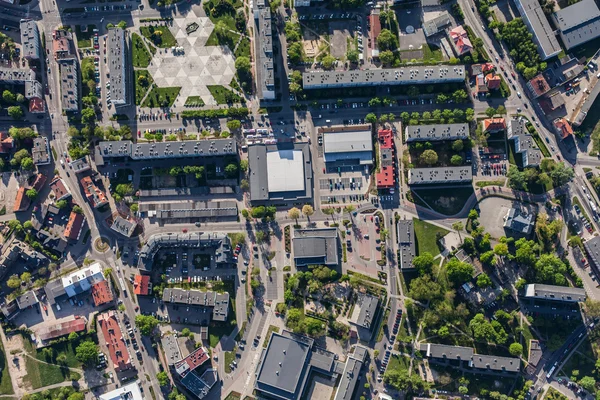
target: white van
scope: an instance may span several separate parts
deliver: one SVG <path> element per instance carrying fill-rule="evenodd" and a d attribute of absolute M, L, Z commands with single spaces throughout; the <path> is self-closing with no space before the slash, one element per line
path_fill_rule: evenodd
<path fill-rule="evenodd" d="M 61 309 L 60 305 L 57 303 L 56 302 L 56 307 L 59 312 Z"/>

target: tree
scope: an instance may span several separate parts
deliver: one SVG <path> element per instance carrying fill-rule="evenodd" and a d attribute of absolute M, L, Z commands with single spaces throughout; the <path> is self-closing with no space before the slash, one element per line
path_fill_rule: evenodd
<path fill-rule="evenodd" d="M 434 263 L 434 258 L 430 252 L 425 252 L 418 256 L 414 257 L 413 261 L 413 265 L 419 274 L 420 275 L 430 274 Z"/>
<path fill-rule="evenodd" d="M 459 235 L 459 239 L 462 240 L 460 236 L 460 232 L 464 229 L 464 225 L 463 225 L 462 221 L 457 221 L 452 224 L 452 228 L 457 231 Z"/>
<path fill-rule="evenodd" d="M 464 395 L 468 394 L 468 388 L 465 386 L 460 385 L 458 389 L 459 393 Z"/>
<path fill-rule="evenodd" d="M 496 109 L 492 107 L 488 107 L 485 112 L 486 115 L 490 118 L 492 118 L 496 113 Z"/>
<path fill-rule="evenodd" d="M 300 211 L 298 208 L 294 207 L 289 210 L 288 211 L 288 217 L 295 220 L 296 222 L 296 226 L 298 223 L 298 221 L 297 221 L 300 216 Z"/>
<path fill-rule="evenodd" d="M 398 37 L 388 29 L 382 29 L 377 39 L 377 43 L 380 50 L 381 51 L 391 50 L 395 50 L 398 46 Z"/>
<path fill-rule="evenodd" d="M 26 157 L 21 160 L 21 168 L 25 170 L 33 170 L 35 166 L 35 165 L 32 158 L 30 157 Z"/>
<path fill-rule="evenodd" d="M 330 55 L 326 55 L 321 61 L 322 66 L 326 69 L 332 69 L 337 60 L 336 59 L 336 58 Z"/>
<path fill-rule="evenodd" d="M 32 224 L 31 220 L 28 220 L 23 223 L 23 228 L 28 231 L 31 231 L 29 230 L 33 229 L 33 222 Z"/>
<path fill-rule="evenodd" d="M 72 208 L 72 212 L 73 212 L 77 214 L 81 214 L 83 213 L 83 209 L 80 206 L 76 205 Z"/>
<path fill-rule="evenodd" d="M 395 57 L 394 53 L 390 50 L 386 50 L 381 52 L 380 51 L 379 57 L 380 61 L 384 64 L 387 65 L 391 65 L 394 61 Z"/>
<path fill-rule="evenodd" d="M 288 55 L 291 63 L 296 64 L 297 64 L 303 60 L 303 48 L 301 43 L 296 42 L 291 44 L 288 47 Z"/>
<path fill-rule="evenodd" d="M 160 371 L 162 372 L 157 373 L 156 377 L 160 385 L 161 386 L 165 387 L 168 386 L 169 382 L 168 374 L 164 371 Z"/>
<path fill-rule="evenodd" d="M 437 154 L 434 150 L 430 149 L 424 151 L 423 152 L 420 156 L 420 161 L 425 164 L 429 165 L 433 165 L 437 163 L 438 159 L 438 155 Z"/>
<path fill-rule="evenodd" d="M 302 214 L 303 214 L 309 219 L 314 213 L 314 209 L 311 205 L 307 204 L 302 207 Z"/>
<path fill-rule="evenodd" d="M 455 140 L 452 144 L 452 147 L 453 151 L 458 152 L 462 151 L 464 149 L 464 145 L 462 140 L 458 139 L 459 140 Z"/>
<path fill-rule="evenodd" d="M 21 281 L 18 276 L 19 275 L 14 274 L 12 275 L 11 275 L 7 281 L 7 286 L 12 289 L 16 289 L 17 288 L 21 285 Z"/>
<path fill-rule="evenodd" d="M 76 332 L 71 332 L 68 337 L 69 342 L 70 341 L 74 341 L 78 339 L 79 337 L 78 333 Z"/>
<path fill-rule="evenodd" d="M 347 51 L 346 58 L 352 63 L 358 63 L 360 54 L 359 53 L 357 50 L 353 49 Z"/>
<path fill-rule="evenodd" d="M 596 382 L 594 378 L 589 376 L 584 376 L 578 382 L 580 386 L 586 390 L 591 393 L 594 393 L 595 391 Z"/>
<path fill-rule="evenodd" d="M 496 260 L 495 255 L 493 251 L 489 251 L 482 253 L 480 256 L 480 261 L 485 264 L 490 265 L 494 265 L 496 264 Z"/>
<path fill-rule="evenodd" d="M 365 118 L 366 122 L 371 123 L 373 123 L 372 124 L 377 122 L 377 116 L 373 113 L 368 113 Z"/>
<path fill-rule="evenodd" d="M 461 284 L 471 279 L 474 270 L 472 265 L 465 262 L 462 262 L 455 258 L 451 258 L 446 265 L 448 279 L 455 283 Z"/>
<path fill-rule="evenodd" d="M 24 103 L 26 100 L 25 96 L 23 94 L 19 93 L 18 93 L 16 97 L 16 101 L 19 103 Z"/>
<path fill-rule="evenodd" d="M 382 104 L 381 98 L 375 97 L 371 99 L 370 99 L 368 103 L 369 107 L 376 108 L 376 107 L 380 107 Z"/>
<path fill-rule="evenodd" d="M 523 347 L 520 343 L 514 342 L 516 343 L 512 343 L 509 347 L 509 350 L 510 354 L 516 357 L 522 355 L 523 351 Z"/>
<path fill-rule="evenodd" d="M 36 198 L 38 195 L 38 193 L 36 189 L 32 188 L 30 189 L 28 189 L 25 194 L 26 194 L 27 197 L 32 200 Z"/>
<path fill-rule="evenodd" d="M 78 360 L 84 364 L 88 365 L 92 365 L 97 362 L 98 352 L 98 347 L 95 343 L 90 340 L 87 340 L 80 343 L 77 347 L 75 353 Z"/>
<path fill-rule="evenodd" d="M 8 115 L 15 120 L 19 120 L 23 118 L 24 114 L 22 107 L 18 105 L 14 106 L 12 106 L 8 107 Z"/>
<path fill-rule="evenodd" d="M 4 90 L 2 96 L 4 102 L 9 103 L 13 103 L 16 101 L 16 97 L 13 93 L 8 90 Z"/>
<path fill-rule="evenodd" d="M 31 273 L 29 272 L 23 272 L 20 277 L 21 281 L 26 283 L 30 282 L 31 278 Z"/>
<path fill-rule="evenodd" d="M 460 89 L 456 91 L 455 91 L 452 96 L 455 102 L 457 103 L 461 103 L 465 102 L 468 98 L 468 95 L 464 89 Z"/>
<path fill-rule="evenodd" d="M 410 293 L 410 297 L 420 301 L 436 299 L 442 297 L 442 289 L 440 285 L 436 282 L 432 281 L 430 276 L 427 274 L 416 278 L 411 281 L 409 293 Z"/>
<path fill-rule="evenodd" d="M 505 243 L 500 243 L 496 245 L 495 245 L 493 250 L 495 254 L 501 257 L 503 257 L 507 256 L 509 252 L 508 247 L 509 246 Z"/>
<path fill-rule="evenodd" d="M 68 204 L 67 200 L 63 199 L 61 200 L 60 200 L 55 203 L 56 207 L 60 209 L 64 209 Z"/>
<path fill-rule="evenodd" d="M 507 114 L 507 110 L 506 110 L 505 106 L 501 105 L 499 105 L 496 110 L 496 113 L 500 115 L 505 115 Z"/>
<path fill-rule="evenodd" d="M 555 168 L 550 172 L 550 176 L 553 180 L 556 186 L 561 186 L 572 180 L 574 176 L 574 169 L 568 167 L 562 162 L 556 164 Z"/>
<path fill-rule="evenodd" d="M 478 287 L 483 288 L 489 287 L 493 284 L 490 278 L 487 274 L 483 273 L 477 277 L 477 283 Z"/>
<path fill-rule="evenodd" d="M 147 336 L 151 335 L 154 329 L 155 329 L 159 322 L 156 318 L 150 315 L 146 316 L 147 315 L 136 315 L 135 320 L 136 325 L 140 331 L 141 334 Z"/>
<path fill-rule="evenodd" d="M 230 179 L 237 178 L 239 174 L 238 169 L 238 165 L 235 163 L 230 163 L 232 164 L 228 164 L 225 168 L 225 176 Z"/>
<path fill-rule="evenodd" d="M 233 131 L 237 130 L 241 128 L 241 122 L 238 120 L 231 120 L 227 122 L 227 128 Z"/>
<path fill-rule="evenodd" d="M 81 120 L 83 124 L 87 125 L 91 125 L 94 123 L 96 116 L 94 109 L 87 107 L 89 108 L 84 108 L 81 112 Z"/>
<path fill-rule="evenodd" d="M 462 160 L 463 161 L 461 156 L 456 154 L 452 156 L 450 161 L 452 165 L 459 166 L 462 164 Z"/>

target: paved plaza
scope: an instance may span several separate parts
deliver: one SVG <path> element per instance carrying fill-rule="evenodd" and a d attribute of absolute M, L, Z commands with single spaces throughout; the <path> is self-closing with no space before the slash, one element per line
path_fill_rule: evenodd
<path fill-rule="evenodd" d="M 174 104 L 181 107 L 189 96 L 201 96 L 207 105 L 216 105 L 216 102 L 208 90 L 207 85 L 222 85 L 230 89 L 230 83 L 235 74 L 235 63 L 233 55 L 229 48 L 222 46 L 214 46 L 204 47 L 214 27 L 212 21 L 200 10 L 192 10 L 184 17 L 174 18 L 173 23 L 169 28 L 177 40 L 179 47 L 183 47 L 183 52 L 174 52 L 169 49 L 162 49 L 154 55 L 152 62 L 148 69 L 158 87 L 181 87 L 181 92 Z M 186 26 L 194 22 L 200 26 L 196 31 L 189 34 L 186 33 Z"/>

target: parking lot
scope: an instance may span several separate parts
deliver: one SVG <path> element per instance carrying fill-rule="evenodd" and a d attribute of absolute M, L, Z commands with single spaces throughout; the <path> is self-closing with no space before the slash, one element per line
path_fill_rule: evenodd
<path fill-rule="evenodd" d="M 375 216 L 361 214 L 354 218 L 354 227 L 345 231 L 346 236 L 344 240 L 347 248 L 347 261 L 348 269 L 354 271 L 372 276 L 376 276 L 382 268 L 375 263 L 381 259 L 381 243 Z"/>

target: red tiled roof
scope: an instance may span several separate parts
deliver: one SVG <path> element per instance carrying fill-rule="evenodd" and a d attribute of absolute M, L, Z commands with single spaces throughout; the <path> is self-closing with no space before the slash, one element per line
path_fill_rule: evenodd
<path fill-rule="evenodd" d="M 175 364 L 175 368 L 181 377 L 185 377 L 188 373 L 192 371 L 210 359 L 206 351 L 203 347 L 200 347 L 197 349 L 182 360 Z"/>
<path fill-rule="evenodd" d="M 148 295 L 150 279 L 150 276 L 146 275 L 136 275 L 134 279 L 134 293 L 137 295 Z"/>
<path fill-rule="evenodd" d="M 87 199 L 94 208 L 97 208 L 108 203 L 105 193 L 100 190 L 93 182 L 90 176 L 84 176 L 80 181 Z"/>
<path fill-rule="evenodd" d="M 13 210 L 15 212 L 23 211 L 27 209 L 28 208 L 30 204 L 30 200 L 25 194 L 26 190 L 25 187 L 20 187 L 17 192 Z"/>
<path fill-rule="evenodd" d="M 500 131 L 506 129 L 506 125 L 505 120 L 504 118 L 493 118 L 491 119 L 485 119 L 483 122 L 484 131 L 487 132 L 491 132 Z"/>
<path fill-rule="evenodd" d="M 379 15 L 375 14 L 370 14 L 369 17 L 371 26 L 370 31 L 371 41 L 373 48 L 376 48 L 376 39 L 379 35 L 381 31 L 381 25 Z"/>
<path fill-rule="evenodd" d="M 460 55 L 470 52 L 473 47 L 471 42 L 465 29 L 461 26 L 457 26 L 457 27 L 451 30 L 449 34 L 454 43 L 459 54 Z"/>
<path fill-rule="evenodd" d="M 95 306 L 99 306 L 111 302 L 113 299 L 113 294 L 109 286 L 108 281 L 105 280 L 98 282 L 92 286 L 91 291 L 92 296 Z"/>
<path fill-rule="evenodd" d="M 55 196 L 56 201 L 70 196 L 71 195 L 69 191 L 67 189 L 63 181 L 60 177 L 55 177 L 50 183 L 50 187 L 52 190 Z"/>
<path fill-rule="evenodd" d="M 53 51 L 55 55 L 58 53 L 69 53 L 70 51 L 70 47 L 68 38 L 64 36 L 60 36 L 56 37 L 56 35 L 53 40 Z"/>
<path fill-rule="evenodd" d="M 536 97 L 540 96 L 549 91 L 550 87 L 546 80 L 542 74 L 538 74 L 538 75 L 531 79 L 528 83 L 529 88 L 533 91 Z"/>
<path fill-rule="evenodd" d="M 491 73 L 486 76 L 486 82 L 488 89 L 497 89 L 499 88 L 501 83 L 501 79 L 500 75 L 495 75 Z"/>
<path fill-rule="evenodd" d="M 379 189 L 384 189 L 394 187 L 395 180 L 395 174 L 393 166 L 387 166 L 385 167 L 380 167 L 380 172 L 376 173 L 377 187 Z"/>
<path fill-rule="evenodd" d="M 380 143 L 380 148 L 393 148 L 394 143 L 393 140 L 393 132 L 390 130 L 379 130 L 378 133 L 378 139 Z"/>
<path fill-rule="evenodd" d="M 494 69 L 494 65 L 490 63 L 485 63 L 481 64 L 472 64 L 471 67 L 471 75 L 479 75 L 479 74 L 488 72 Z"/>
<path fill-rule="evenodd" d="M 66 335 L 67 335 L 73 332 L 77 332 L 84 331 L 86 327 L 86 320 L 83 318 L 74 318 L 74 319 L 51 325 L 41 329 L 38 331 L 38 335 L 41 340 L 45 341 Z"/>
<path fill-rule="evenodd" d="M 124 339 L 114 311 L 112 310 L 99 315 L 97 319 L 102 331 L 107 348 L 111 359 L 117 372 L 126 370 L 131 367 L 131 362 Z"/>
<path fill-rule="evenodd" d="M 8 133 L 4 132 L 0 132 L 0 153 L 8 153 L 14 146 L 14 138 L 10 137 Z"/>
<path fill-rule="evenodd" d="M 30 99 L 29 104 L 29 112 L 34 113 L 43 113 L 45 110 L 44 102 L 42 98 L 34 97 Z"/>
<path fill-rule="evenodd" d="M 561 136 L 563 140 L 567 138 L 572 135 L 573 135 L 573 131 L 572 127 L 566 119 L 562 118 L 555 121 L 555 126 L 557 127 L 561 134 Z"/>
<path fill-rule="evenodd" d="M 378 135 L 379 146 L 380 170 L 376 174 L 377 189 L 385 189 L 394 187 L 395 183 L 395 170 L 393 160 L 388 159 L 385 166 L 383 160 L 382 162 L 384 152 L 389 157 L 393 156 L 394 143 L 393 136 L 393 132 L 390 130 L 379 130 Z"/>
<path fill-rule="evenodd" d="M 79 214 L 71 211 L 69 219 L 64 231 L 64 236 L 69 239 L 78 240 L 79 238 L 84 221 L 85 220 L 83 214 Z"/>
<path fill-rule="evenodd" d="M 39 192 L 45 183 L 46 181 L 46 176 L 42 174 L 38 174 L 35 179 L 32 186 L 35 190 Z"/>

